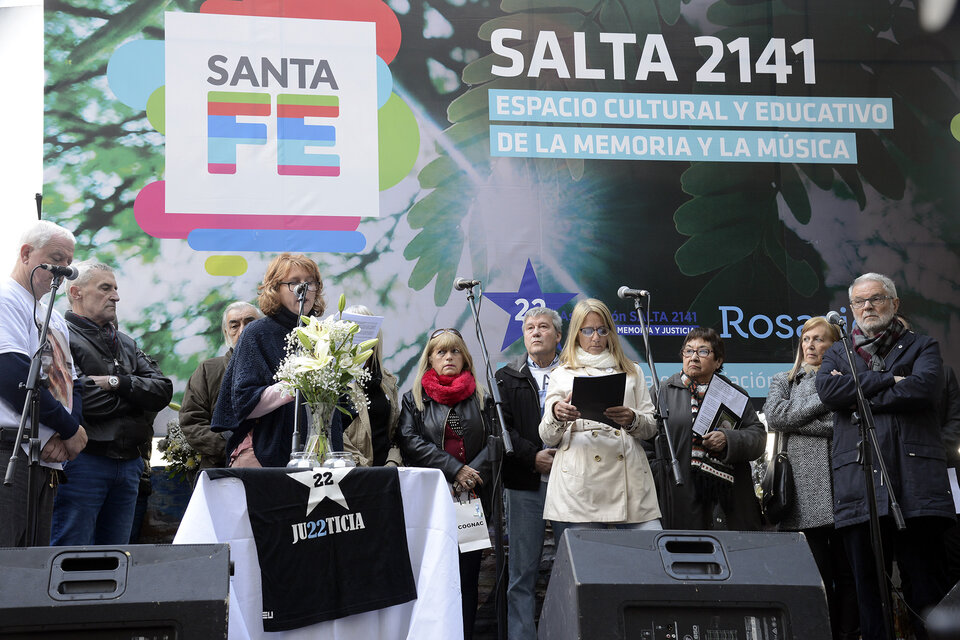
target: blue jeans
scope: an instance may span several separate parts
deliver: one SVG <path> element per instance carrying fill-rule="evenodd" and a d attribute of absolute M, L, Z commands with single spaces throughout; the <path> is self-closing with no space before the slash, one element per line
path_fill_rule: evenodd
<path fill-rule="evenodd" d="M 55 499 L 52 523 L 51 545 L 57 546 L 72 545 L 121 545 L 129 543 L 137 498 L 140 478 L 144 463 L 140 457 L 130 460 L 120 460 L 81 452 L 78 457 L 63 466 L 68 481 L 60 486 Z"/>
<path fill-rule="evenodd" d="M 546 492 L 546 483 L 540 482 L 538 491 L 505 489 L 508 516 L 507 523 L 509 543 L 509 574 L 507 590 L 508 624 L 508 640 L 536 640 L 535 611 L 535 591 L 545 532 L 545 522 L 543 518 L 543 510 Z"/>
<path fill-rule="evenodd" d="M 553 521 L 553 526 L 554 536 L 558 546 L 564 531 L 568 529 L 594 529 L 647 530 L 662 530 L 661 520 L 658 518 L 652 520 L 640 523 L 606 523 L 584 522 L 565 522 Z"/>

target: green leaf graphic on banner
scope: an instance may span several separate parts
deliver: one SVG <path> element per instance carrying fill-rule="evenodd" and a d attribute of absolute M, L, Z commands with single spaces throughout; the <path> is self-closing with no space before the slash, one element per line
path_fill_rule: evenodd
<path fill-rule="evenodd" d="M 759 245 L 762 234 L 762 228 L 750 222 L 744 222 L 731 226 L 725 227 L 708 234 L 696 234 L 678 250 L 676 256 L 677 264 L 683 274 L 690 275 L 700 275 L 728 265 L 750 255 Z M 721 247 L 723 251 L 717 251 L 717 247 Z"/>
<path fill-rule="evenodd" d="M 806 225 L 811 219 L 811 208 L 806 189 L 793 165 L 787 164 L 780 164 L 780 190 L 785 202 L 798 222 Z"/>

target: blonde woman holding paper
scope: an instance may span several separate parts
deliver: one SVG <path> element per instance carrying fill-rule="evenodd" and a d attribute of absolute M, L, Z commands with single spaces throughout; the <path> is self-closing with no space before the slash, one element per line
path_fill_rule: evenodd
<path fill-rule="evenodd" d="M 644 377 L 638 365 L 628 359 L 621 349 L 610 309 L 598 299 L 586 299 L 577 304 L 571 317 L 569 331 L 560 359 L 560 366 L 552 372 L 539 431 L 544 444 L 558 448 L 550 474 L 543 517 L 554 521 L 554 533 L 558 540 L 566 528 L 634 528 L 661 529 L 656 491 L 647 458 L 641 446 L 642 440 L 653 437 L 656 431 L 654 409 Z M 626 380 L 622 404 L 604 410 L 605 422 L 584 419 L 572 401 L 572 391 L 575 378 L 583 376 L 595 377 L 625 372 Z"/>

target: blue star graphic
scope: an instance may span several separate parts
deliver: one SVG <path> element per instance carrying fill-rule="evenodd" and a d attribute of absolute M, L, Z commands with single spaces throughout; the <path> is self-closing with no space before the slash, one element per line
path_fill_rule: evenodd
<path fill-rule="evenodd" d="M 522 338 L 522 316 L 531 306 L 542 306 L 556 310 L 575 297 L 578 293 L 543 293 L 531 263 L 528 258 L 518 291 L 514 292 L 483 292 L 484 296 L 512 316 L 507 327 L 501 351 L 506 349 L 517 340 Z"/>

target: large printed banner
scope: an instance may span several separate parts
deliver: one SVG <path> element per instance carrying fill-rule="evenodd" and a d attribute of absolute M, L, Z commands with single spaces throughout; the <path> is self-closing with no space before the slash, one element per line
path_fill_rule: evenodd
<path fill-rule="evenodd" d="M 567 317 L 576 301 L 589 295 L 609 303 L 631 356 L 644 360 L 639 318 L 631 301 L 616 297 L 621 285 L 650 291 L 651 348 L 661 377 L 678 370 L 681 338 L 693 325 L 713 326 L 727 341 L 725 371 L 757 398 L 764 396 L 771 376 L 793 362 L 799 327 L 811 316 L 837 310 L 851 320 L 845 288 L 857 274 L 876 270 L 895 279 L 903 311 L 914 328 L 938 338 L 947 363 L 960 365 L 960 306 L 956 273 L 960 272 L 960 124 L 958 28 L 952 23 L 934 34 L 920 29 L 916 6 L 887 0 L 632 0 L 436 0 L 218 0 L 67 2 L 47 11 L 46 213 L 79 233 L 78 258 L 95 256 L 120 268 L 120 321 L 182 386 L 199 361 L 221 350 L 220 313 L 234 299 L 253 300 L 267 262 L 279 251 L 305 251 L 320 263 L 328 301 L 341 294 L 383 316 L 386 363 L 408 388 L 419 352 L 433 327 L 459 327 L 472 336 L 469 301 L 452 287 L 456 277 L 482 280 L 481 320 L 494 366 L 522 352 L 521 317 L 530 306 L 551 306 Z"/>

